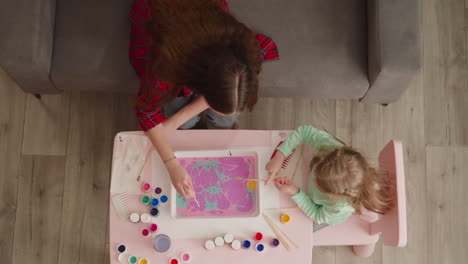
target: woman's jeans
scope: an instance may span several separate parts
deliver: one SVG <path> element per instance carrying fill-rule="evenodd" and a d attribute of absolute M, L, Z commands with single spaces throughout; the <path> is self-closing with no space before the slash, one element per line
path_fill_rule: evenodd
<path fill-rule="evenodd" d="M 234 125 L 238 119 L 239 114 L 229 115 L 220 115 L 210 109 L 210 108 L 199 114 L 195 116 L 179 127 L 179 129 L 190 129 L 194 127 L 201 119 L 200 115 L 205 115 L 206 125 L 208 129 L 231 129 Z M 163 113 L 166 118 L 171 116 L 176 113 L 194 100 L 194 96 L 189 97 L 178 97 L 163 106 Z"/>

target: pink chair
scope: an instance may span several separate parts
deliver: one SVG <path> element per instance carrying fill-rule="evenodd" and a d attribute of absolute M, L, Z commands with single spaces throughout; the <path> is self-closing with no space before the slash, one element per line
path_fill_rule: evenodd
<path fill-rule="evenodd" d="M 380 153 L 379 158 L 379 172 L 385 174 L 390 177 L 395 207 L 387 213 L 379 218 L 378 214 L 371 212 L 367 212 L 362 216 L 354 215 L 343 224 L 328 227 L 314 233 L 314 246 L 337 246 L 348 245 L 352 246 L 356 255 L 364 257 L 369 257 L 374 252 L 375 246 L 381 236 L 384 245 L 398 247 L 405 247 L 407 239 L 406 202 L 403 151 L 402 142 L 395 140 L 391 140 Z"/>

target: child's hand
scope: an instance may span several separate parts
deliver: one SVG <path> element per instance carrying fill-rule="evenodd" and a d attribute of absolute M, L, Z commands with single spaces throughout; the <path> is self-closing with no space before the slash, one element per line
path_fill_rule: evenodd
<path fill-rule="evenodd" d="M 292 183 L 291 180 L 285 177 L 283 178 L 278 178 L 274 180 L 274 183 L 277 188 L 282 192 L 288 195 L 292 196 L 298 193 L 299 192 L 299 188 Z"/>
<path fill-rule="evenodd" d="M 268 178 L 266 182 L 265 181 L 265 185 L 271 182 L 272 178 L 276 175 L 281 168 L 283 163 L 285 159 L 285 157 L 283 153 L 280 152 L 282 151 L 277 151 L 273 158 L 268 162 L 265 168 L 267 170 L 268 174 Z"/>

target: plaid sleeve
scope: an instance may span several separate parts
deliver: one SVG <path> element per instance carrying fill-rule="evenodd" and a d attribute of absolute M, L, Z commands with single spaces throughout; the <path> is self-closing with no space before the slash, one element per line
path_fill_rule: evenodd
<path fill-rule="evenodd" d="M 149 8 L 150 0 L 134 0 L 134 1 L 131 7 L 130 16 L 131 29 L 130 30 L 129 57 L 130 62 L 138 76 L 141 78 L 145 73 L 146 65 L 148 58 L 149 60 L 148 43 L 148 39 L 147 32 L 145 28 L 146 22 L 149 17 Z"/>
<path fill-rule="evenodd" d="M 256 39 L 259 44 L 261 48 L 261 56 L 264 61 L 278 60 L 279 59 L 279 55 L 276 43 L 270 38 L 262 34 L 256 34 Z"/>
<path fill-rule="evenodd" d="M 150 108 L 148 107 L 138 107 L 144 105 L 150 106 L 155 104 L 159 101 L 161 97 L 167 93 L 168 87 L 168 83 L 156 80 L 156 79 L 148 80 L 150 79 L 143 79 L 141 82 L 137 100 L 136 114 L 138 122 L 140 126 L 143 131 L 147 131 L 153 128 L 159 124 L 165 121 L 165 117 L 162 112 L 162 108 L 159 106 Z M 152 88 L 151 91 L 144 89 L 144 85 L 145 85 L 147 81 L 151 81 Z"/>

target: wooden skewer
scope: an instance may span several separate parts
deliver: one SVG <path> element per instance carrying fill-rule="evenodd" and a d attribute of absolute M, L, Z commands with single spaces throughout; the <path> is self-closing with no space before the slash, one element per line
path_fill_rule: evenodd
<path fill-rule="evenodd" d="M 198 207 L 200 208 L 200 205 L 196 197 L 193 198 Z"/>
<path fill-rule="evenodd" d="M 289 241 L 297 248 L 299 248 L 299 246 L 293 241 L 283 232 L 281 230 L 276 224 L 274 224 L 270 218 L 264 214 L 263 214 L 266 219 L 268 219 L 268 220 L 277 230 L 281 235 Z"/>
<path fill-rule="evenodd" d="M 291 182 L 293 180 L 295 176 L 300 163 L 301 162 L 304 148 L 304 146 L 302 143 L 301 147 L 298 160 L 297 160 L 293 174 L 291 178 Z"/>
<path fill-rule="evenodd" d="M 234 179 L 240 180 L 251 181 L 260 182 L 264 182 L 268 180 L 264 179 L 250 179 L 238 177 Z"/>
<path fill-rule="evenodd" d="M 143 165 L 141 169 L 140 170 L 140 171 L 136 180 L 139 181 L 140 181 L 141 175 L 142 172 L 145 167 L 148 160 L 151 155 L 150 156 L 152 149 L 151 147 L 150 149 L 149 149 L 147 154 Z"/>
<path fill-rule="evenodd" d="M 296 206 L 295 207 L 279 208 L 270 208 L 262 209 L 265 211 L 282 210 L 288 210 L 297 209 L 300 207 Z"/>
<path fill-rule="evenodd" d="M 281 233 L 275 228 L 275 226 L 269 217 L 264 214 L 263 215 L 263 216 L 265 220 L 273 231 L 284 246 L 285 246 L 288 251 L 292 250 L 291 249 L 289 245 L 283 237 Z"/>

